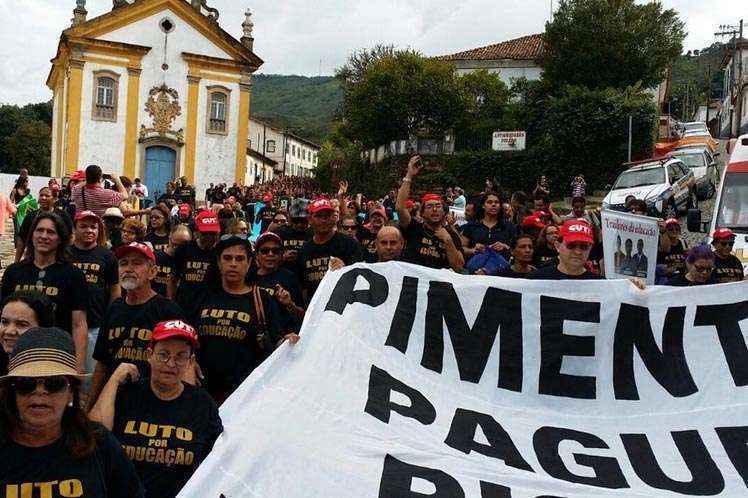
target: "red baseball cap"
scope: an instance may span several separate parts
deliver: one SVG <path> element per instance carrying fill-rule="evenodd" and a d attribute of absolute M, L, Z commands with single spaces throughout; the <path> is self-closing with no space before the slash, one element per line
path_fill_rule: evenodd
<path fill-rule="evenodd" d="M 664 221 L 664 224 L 667 228 L 667 226 L 675 225 L 679 227 L 681 226 L 681 225 L 678 219 L 674 218 L 670 218 Z"/>
<path fill-rule="evenodd" d="M 266 203 L 274 201 L 273 200 L 273 195 L 269 193 L 263 196 L 262 201 Z"/>
<path fill-rule="evenodd" d="M 70 175 L 70 179 L 76 181 L 85 181 L 86 178 L 85 171 L 81 170 L 77 170 Z"/>
<path fill-rule="evenodd" d="M 182 215 L 188 216 L 191 212 L 191 208 L 189 204 L 184 203 L 179 205 L 178 212 L 181 216 Z"/>
<path fill-rule="evenodd" d="M 735 235 L 733 231 L 728 228 L 719 228 L 713 232 L 712 238 L 715 240 L 734 239 Z"/>
<path fill-rule="evenodd" d="M 89 218 L 93 218 L 97 220 L 97 221 L 100 220 L 100 217 L 92 211 L 88 210 L 84 210 L 86 211 L 80 211 L 75 214 L 74 221 L 78 222 L 77 221 Z"/>
<path fill-rule="evenodd" d="M 136 252 L 142 255 L 148 259 L 155 263 L 156 259 L 152 249 L 149 245 L 144 244 L 136 242 L 133 242 L 128 245 L 124 245 L 119 247 L 115 252 L 117 257 L 120 258 L 124 257 L 127 253 Z"/>
<path fill-rule="evenodd" d="M 334 211 L 335 209 L 329 199 L 321 198 L 316 200 L 310 205 L 308 210 L 310 214 L 314 214 L 318 212 L 325 211 Z"/>
<path fill-rule="evenodd" d="M 221 229 L 220 224 L 216 215 L 216 214 L 210 211 L 202 211 L 195 217 L 195 223 L 196 227 L 199 232 L 211 232 L 220 233 Z"/>
<path fill-rule="evenodd" d="M 583 219 L 572 219 L 574 220 L 569 220 L 564 223 L 559 232 L 559 236 L 562 238 L 564 243 L 577 242 L 583 242 L 593 244 L 594 240 L 592 229 L 589 223 Z"/>
<path fill-rule="evenodd" d="M 180 320 L 171 320 L 167 321 L 162 321 L 156 325 L 151 336 L 151 344 L 164 340 L 177 338 L 186 340 L 192 345 L 193 349 L 197 349 L 199 347 L 198 336 L 194 328 L 188 324 Z"/>
<path fill-rule="evenodd" d="M 540 219 L 551 218 L 551 215 L 549 213 L 545 211 L 539 210 L 540 211 L 535 211 L 532 213 L 532 217 L 533 216 L 540 218 Z"/>
<path fill-rule="evenodd" d="M 260 235 L 257 239 L 255 243 L 255 247 L 258 248 L 267 242 L 275 242 L 282 246 L 283 244 L 281 237 L 274 233 L 269 231 Z"/>
<path fill-rule="evenodd" d="M 406 202 L 406 209 L 410 210 L 414 208 L 415 207 L 415 203 L 413 200 L 409 199 Z"/>
<path fill-rule="evenodd" d="M 534 228 L 542 230 L 546 226 L 541 217 L 534 214 L 533 215 L 527 216 L 522 220 L 522 228 Z"/>

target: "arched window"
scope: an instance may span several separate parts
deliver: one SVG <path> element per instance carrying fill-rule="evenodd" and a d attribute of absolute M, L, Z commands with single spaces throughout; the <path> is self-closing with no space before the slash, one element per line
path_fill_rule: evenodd
<path fill-rule="evenodd" d="M 115 122 L 117 118 L 119 75 L 109 71 L 98 71 L 94 73 L 94 90 L 92 110 L 92 117 L 94 120 Z"/>
<path fill-rule="evenodd" d="M 207 129 L 207 133 L 220 134 L 228 134 L 229 108 L 229 104 L 230 90 L 224 87 L 215 86 L 213 87 L 208 87 L 208 110 L 207 114 L 208 118 Z"/>

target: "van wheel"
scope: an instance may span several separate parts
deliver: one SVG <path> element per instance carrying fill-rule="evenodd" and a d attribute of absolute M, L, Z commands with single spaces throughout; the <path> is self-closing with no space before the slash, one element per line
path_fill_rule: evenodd
<path fill-rule="evenodd" d="M 678 216 L 678 212 L 675 206 L 673 201 L 670 201 L 663 209 L 663 218 L 666 220 L 672 218 L 676 218 L 676 220 Z"/>

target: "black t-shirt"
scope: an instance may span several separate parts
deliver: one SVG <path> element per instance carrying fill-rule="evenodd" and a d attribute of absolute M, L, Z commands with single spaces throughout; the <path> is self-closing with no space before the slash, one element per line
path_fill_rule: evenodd
<path fill-rule="evenodd" d="M 558 253 L 555 249 L 551 248 L 546 245 L 535 248 L 533 259 L 533 265 L 538 268 L 558 264 Z"/>
<path fill-rule="evenodd" d="M 296 267 L 296 273 L 300 278 L 302 289 L 307 292 L 307 299 L 310 300 L 329 268 L 329 261 L 331 257 L 336 257 L 342 260 L 347 265 L 360 261 L 360 247 L 353 239 L 336 231 L 331 239 L 323 244 L 318 244 L 311 240 L 307 241 L 299 250 Z"/>
<path fill-rule="evenodd" d="M 180 186 L 176 189 L 175 196 L 179 203 L 183 203 L 194 204 L 195 198 L 195 190 L 192 186 L 186 185 L 188 186 Z"/>
<path fill-rule="evenodd" d="M 203 250 L 198 246 L 196 241 L 190 241 L 177 248 L 174 257 L 174 272 L 179 281 L 175 297 L 175 301 L 188 313 L 192 313 L 196 300 L 206 287 L 211 268 L 215 263 L 215 255 L 213 249 Z"/>
<path fill-rule="evenodd" d="M 510 278 L 522 278 L 526 279 L 529 278 L 529 274 L 533 272 L 536 269 L 530 265 L 530 272 L 525 273 L 521 273 L 516 271 L 510 266 L 498 271 L 496 276 Z"/>
<path fill-rule="evenodd" d="M 151 282 L 151 286 L 154 291 L 166 298 L 168 285 L 171 278 L 175 273 L 174 266 L 174 258 L 167 253 L 159 250 L 154 253 L 156 259 L 157 273 L 155 277 Z"/>
<path fill-rule="evenodd" d="M 130 305 L 126 303 L 125 297 L 121 297 L 110 304 L 105 313 L 94 349 L 93 358 L 107 367 L 107 375 L 111 374 L 120 363 L 132 363 L 138 366 L 141 376 L 147 376 L 149 369 L 145 354 L 150 341 L 153 328 L 161 321 L 185 318 L 182 309 L 172 301 L 157 294 L 145 303 L 138 305 Z"/>
<path fill-rule="evenodd" d="M 21 240 L 26 241 L 30 233 L 31 227 L 37 214 L 39 214 L 42 210 L 35 210 L 33 211 L 29 211 L 24 218 L 22 223 L 18 230 L 18 236 Z M 59 215 L 63 220 L 72 235 L 74 225 L 71 217 L 66 210 L 55 207 L 53 210 L 55 214 Z"/>
<path fill-rule="evenodd" d="M 721 257 L 715 254 L 715 267 L 714 274 L 718 283 L 723 283 L 741 281 L 744 279 L 744 272 L 742 263 L 735 255 L 731 254 L 724 258 Z"/>
<path fill-rule="evenodd" d="M 709 278 L 706 282 L 694 282 L 687 279 L 685 273 L 680 273 L 675 275 L 669 279 L 665 285 L 670 286 L 679 286 L 686 287 L 691 286 L 710 285 L 717 284 L 718 282 L 713 271 Z"/>
<path fill-rule="evenodd" d="M 4 350 L 0 347 L 0 376 L 5 376 L 8 372 L 8 365 L 9 359 L 7 355 Z"/>
<path fill-rule="evenodd" d="M 154 232 L 150 232 L 145 236 L 145 241 L 151 243 L 152 247 L 154 251 L 164 251 L 168 248 L 169 242 L 169 234 L 162 236 L 159 235 Z"/>
<path fill-rule="evenodd" d="M 128 458 L 133 462 L 136 471 L 145 488 L 145 498 L 174 498 L 211 450 L 215 441 L 223 429 L 216 404 L 205 390 L 186 384 L 182 393 L 178 398 L 168 401 L 161 400 L 154 395 L 148 378 L 141 381 L 120 386 L 116 398 L 114 423 L 112 432 L 121 444 Z"/>
<path fill-rule="evenodd" d="M 240 295 L 230 294 L 221 289 L 212 289 L 204 293 L 197 307 L 197 313 L 193 321 L 198 333 L 200 346 L 197 352 L 198 362 L 205 377 L 204 387 L 217 399 L 223 399 L 237 388 L 244 380 L 271 352 L 266 349 L 263 336 L 268 333 L 269 344 L 274 346 L 283 334 L 280 328 L 279 319 L 280 315 L 276 302 L 262 289 L 260 290 L 265 320 L 262 324 L 255 309 L 253 292 Z"/>
<path fill-rule="evenodd" d="M 468 239 L 469 243 L 469 247 L 473 247 L 478 243 L 489 246 L 497 242 L 502 242 L 510 247 L 517 234 L 515 226 L 509 222 L 499 223 L 490 228 L 482 222 L 477 221 L 471 222 L 465 225 L 462 230 L 462 235 Z M 505 251 L 503 255 L 507 256 L 509 251 Z"/>
<path fill-rule="evenodd" d="M 275 230 L 275 233 L 282 239 L 283 245 L 285 251 L 299 251 L 304 244 L 313 237 L 312 229 L 298 230 L 289 225 L 285 225 Z M 296 266 L 294 262 L 284 263 L 283 266 L 293 272 L 296 272 Z"/>
<path fill-rule="evenodd" d="M 73 265 L 83 272 L 88 286 L 88 295 L 87 322 L 89 328 L 99 327 L 104 312 L 110 300 L 110 287 L 118 283 L 118 265 L 116 257 L 113 252 L 107 249 L 97 246 L 89 250 L 82 250 L 72 245 L 69 249 Z"/>
<path fill-rule="evenodd" d="M 357 236 L 361 249 L 363 261 L 367 263 L 374 263 L 378 262 L 378 256 L 376 248 L 376 234 L 362 226 L 358 228 Z"/>
<path fill-rule="evenodd" d="M 579 275 L 569 275 L 559 271 L 557 264 L 553 266 L 549 266 L 537 269 L 529 274 L 526 278 L 536 280 L 601 280 L 605 278 L 589 271 L 586 271 Z"/>
<path fill-rule="evenodd" d="M 255 274 L 253 280 L 257 285 L 265 289 L 271 297 L 275 297 L 275 286 L 279 285 L 289 293 L 295 305 L 302 307 L 304 306 L 303 296 L 297 276 L 285 268 L 281 268 L 273 273 L 265 275 L 259 275 Z M 296 332 L 300 331 L 301 321 L 278 303 L 278 307 L 281 315 L 280 323 L 284 326 L 283 330 L 287 329 Z"/>
<path fill-rule="evenodd" d="M 685 263 L 687 248 L 681 240 L 678 240 L 676 244 L 672 245 L 669 252 L 658 251 L 657 264 L 664 264 L 672 268 L 677 272 L 684 272 L 686 268 Z"/>
<path fill-rule="evenodd" d="M 406 230 L 402 230 L 406 242 L 402 260 L 406 262 L 437 269 L 450 268 L 446 247 L 443 242 L 436 237 L 433 231 L 426 227 L 422 222 L 412 219 Z M 458 251 L 462 251 L 462 245 L 459 235 L 448 229 L 448 231 Z"/>
<path fill-rule="evenodd" d="M 0 475 L 0 490 L 5 498 L 55 498 L 74 497 L 97 498 L 141 498 L 145 497 L 143 488 L 132 464 L 125 455 L 119 443 L 106 429 L 97 425 L 97 442 L 95 451 L 89 456 L 82 459 L 73 458 L 64 447 L 62 438 L 47 446 L 36 448 L 32 448 L 20 445 L 12 441 L 0 445 L 0 460 L 2 464 Z"/>
<path fill-rule="evenodd" d="M 72 333 L 72 311 L 85 311 L 88 306 L 88 287 L 84 274 L 70 263 L 59 261 L 41 270 L 30 260 L 25 260 L 8 266 L 3 276 L 1 295 L 3 299 L 16 291 L 25 290 L 37 291 L 47 296 L 54 303 L 55 313 L 55 325 L 67 331 Z"/>

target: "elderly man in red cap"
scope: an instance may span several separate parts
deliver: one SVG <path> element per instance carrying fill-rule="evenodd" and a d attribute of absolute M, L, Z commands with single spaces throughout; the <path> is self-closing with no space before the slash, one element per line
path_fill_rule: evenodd
<path fill-rule="evenodd" d="M 121 363 L 131 363 L 137 366 L 142 376 L 148 376 L 147 350 L 150 344 L 152 331 L 157 324 L 165 320 L 182 319 L 184 314 L 180 307 L 170 300 L 154 292 L 150 284 L 157 274 L 155 254 L 148 245 L 135 242 L 119 247 L 116 252 L 120 285 L 127 293 L 110 304 L 103 316 L 93 355 L 95 364 L 89 403 L 94 403 L 106 381 Z"/>
<path fill-rule="evenodd" d="M 336 231 L 335 209 L 329 199 L 321 198 L 311 203 L 308 209 L 309 215 L 309 221 L 313 234 L 312 238 L 304 243 L 297 255 L 296 268 L 295 274 L 299 277 L 306 301 L 308 303 L 328 270 L 336 270 L 361 260 L 360 248 L 356 241 L 348 236 Z"/>
<path fill-rule="evenodd" d="M 541 280 L 594 279 L 604 278 L 587 270 L 586 266 L 594 241 L 593 230 L 589 223 L 581 219 L 566 221 L 560 229 L 559 236 L 555 244 L 559 260 L 558 264 L 540 268 L 532 272 L 527 278 Z"/>
<path fill-rule="evenodd" d="M 712 244 L 714 248 L 715 258 L 715 268 L 714 272 L 718 283 L 722 283 L 735 282 L 744 280 L 744 271 L 742 263 L 732 252 L 736 237 L 735 233 L 728 228 L 720 228 L 715 230 L 712 236 Z"/>
<path fill-rule="evenodd" d="M 411 183 L 421 170 L 422 165 L 420 156 L 416 155 L 410 159 L 406 175 L 398 192 L 396 208 L 406 244 L 403 256 L 403 261 L 433 268 L 440 269 L 447 268 L 458 272 L 462 270 L 465 264 L 460 236 L 447 228 L 445 223 L 446 215 L 445 204 L 441 195 L 431 193 L 423 196 L 421 204 L 421 216 L 423 221 L 413 219 L 410 212 L 407 208 L 407 201 L 411 192 Z"/>

